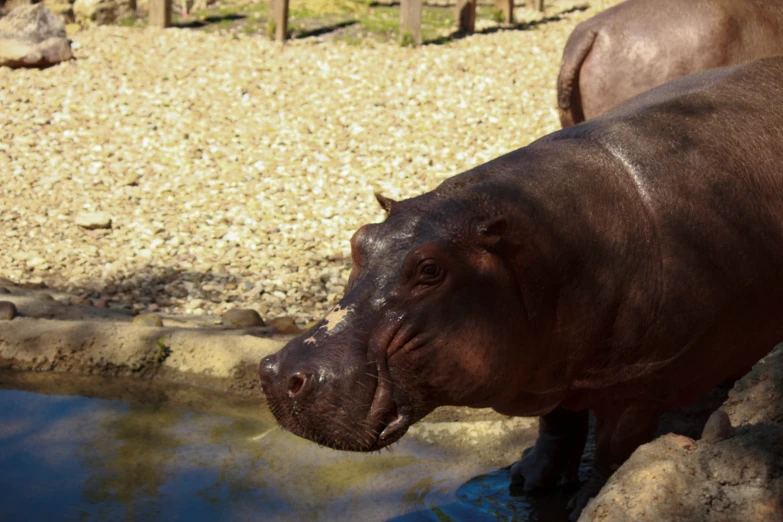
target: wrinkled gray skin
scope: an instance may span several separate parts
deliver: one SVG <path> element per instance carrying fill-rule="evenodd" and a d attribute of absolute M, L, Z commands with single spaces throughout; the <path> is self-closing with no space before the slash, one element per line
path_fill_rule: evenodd
<path fill-rule="evenodd" d="M 598 116 L 627 99 L 679 77 L 713 68 L 737 64 L 768 56 L 783 54 L 783 0 L 627 0 L 578 25 L 567 42 L 557 83 L 559 113 L 562 126 L 567 127 Z"/>
<path fill-rule="evenodd" d="M 449 180 L 430 193 L 400 202 L 379 198 L 389 213 L 384 223 L 363 226 L 352 238 L 353 269 L 345 296 L 325 320 L 260 363 L 261 384 L 274 415 L 287 430 L 325 445 L 345 450 L 374 451 L 399 439 L 410 425 L 441 404 L 489 407 L 508 415 L 541 415 L 538 443 L 512 470 L 512 482 L 526 491 L 544 491 L 574 482 L 586 435 L 588 408 L 597 417 L 596 454 L 591 479 L 573 499 L 574 517 L 637 446 L 653 437 L 660 411 L 688 403 L 727 378 L 743 374 L 783 337 L 783 57 L 686 77 L 639 96 L 595 120 L 563 130 Z"/>

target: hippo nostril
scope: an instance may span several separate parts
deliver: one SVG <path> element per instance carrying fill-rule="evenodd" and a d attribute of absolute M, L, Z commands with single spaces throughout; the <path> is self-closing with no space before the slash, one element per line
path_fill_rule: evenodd
<path fill-rule="evenodd" d="M 310 385 L 309 387 L 310 375 L 299 372 L 292 375 L 288 378 L 287 384 L 289 397 L 294 398 L 302 398 L 309 391 Z"/>

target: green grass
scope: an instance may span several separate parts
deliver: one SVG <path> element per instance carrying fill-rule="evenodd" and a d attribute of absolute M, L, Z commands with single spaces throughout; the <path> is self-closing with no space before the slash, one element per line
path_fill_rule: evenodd
<path fill-rule="evenodd" d="M 147 27 L 147 20 L 142 18 L 138 18 L 134 15 L 123 17 L 117 21 L 117 25 L 124 27 Z"/>
<path fill-rule="evenodd" d="M 355 45 L 361 45 L 368 40 L 379 42 L 396 42 L 402 46 L 414 45 L 412 36 L 400 34 L 400 6 L 370 6 L 370 0 L 292 0 L 289 9 L 289 34 L 293 38 L 352 22 L 353 24 L 323 33 L 325 37 Z M 198 30 L 249 35 L 262 35 L 273 37 L 275 28 L 274 21 L 269 18 L 268 1 L 251 3 L 240 3 L 207 9 L 192 13 L 188 18 L 175 17 L 178 23 L 201 22 L 206 24 Z M 456 32 L 456 15 L 453 7 L 443 8 L 424 6 L 422 14 L 422 42 L 447 41 Z M 487 20 L 501 23 L 502 13 L 491 6 L 479 6 L 477 10 L 477 20 Z"/>
<path fill-rule="evenodd" d="M 167 357 L 171 354 L 171 348 L 165 345 L 164 339 L 158 339 L 156 343 L 157 347 L 156 358 L 156 362 L 160 363 L 164 362 Z"/>

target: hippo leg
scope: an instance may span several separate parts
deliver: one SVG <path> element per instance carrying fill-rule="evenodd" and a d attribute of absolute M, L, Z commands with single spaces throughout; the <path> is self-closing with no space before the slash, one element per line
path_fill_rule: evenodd
<path fill-rule="evenodd" d="M 653 439 L 657 428 L 660 412 L 656 406 L 644 404 L 634 404 L 618 410 L 619 414 L 602 415 L 596 411 L 597 424 L 596 429 L 596 446 L 594 462 L 591 471 L 590 477 L 571 500 L 568 507 L 571 511 L 569 519 L 573 521 L 577 520 L 581 512 L 590 500 L 598 494 L 613 472 L 617 470 L 623 462 L 627 460 L 640 445 L 648 442 Z"/>
<path fill-rule="evenodd" d="M 586 441 L 588 429 L 588 410 L 573 412 L 559 407 L 549 413 L 540 417 L 539 433 L 534 447 L 523 454 L 523 458 L 511 467 L 511 491 L 518 491 L 520 487 L 526 493 L 550 490 L 562 485 L 576 484 L 580 460 Z"/>

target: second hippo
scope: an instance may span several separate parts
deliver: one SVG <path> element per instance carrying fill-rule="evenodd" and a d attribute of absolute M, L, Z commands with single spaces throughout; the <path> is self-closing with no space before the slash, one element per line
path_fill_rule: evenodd
<path fill-rule="evenodd" d="M 562 126 L 567 127 L 598 116 L 625 100 L 676 78 L 704 70 L 741 63 L 768 56 L 783 54 L 783 0 L 627 0 L 578 25 L 567 41 L 557 83 L 559 114 Z"/>

